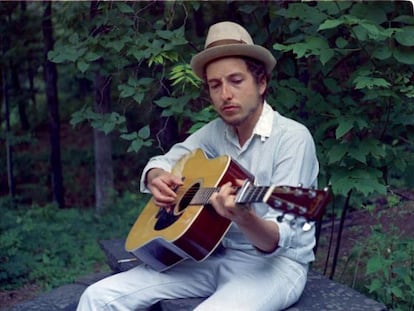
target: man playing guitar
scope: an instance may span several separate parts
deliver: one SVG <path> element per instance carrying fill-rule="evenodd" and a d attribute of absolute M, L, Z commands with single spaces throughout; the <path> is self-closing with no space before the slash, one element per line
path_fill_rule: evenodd
<path fill-rule="evenodd" d="M 217 214 L 231 222 L 218 248 L 209 256 L 202 261 L 186 260 L 162 272 L 157 271 L 145 264 L 136 267 L 128 271 L 111 276 L 92 285 L 83 293 L 77 310 L 135 310 L 148 307 L 163 299 L 198 297 L 208 297 L 195 310 L 200 311 L 228 310 L 269 311 L 282 310 L 295 303 L 300 297 L 305 286 L 308 266 L 314 258 L 313 249 L 315 242 L 313 222 L 307 230 L 303 230 L 303 223 L 290 217 L 280 217 L 283 213 L 263 203 L 254 203 L 246 207 L 236 203 L 238 179 L 224 183 L 208 199 Z M 228 155 L 253 175 L 255 185 L 278 185 L 316 187 L 319 168 L 313 140 L 308 130 L 302 125 L 281 115 L 270 106 L 265 100 L 269 79 L 276 62 L 270 51 L 254 43 L 249 33 L 240 25 L 230 22 L 221 22 L 210 27 L 206 40 L 205 49 L 193 57 L 191 63 L 192 69 L 206 84 L 212 103 L 219 117 L 197 131 L 182 142 L 174 145 L 167 154 L 151 158 L 144 170 L 141 180 L 141 191 L 151 191 L 155 205 L 168 211 L 178 198 L 176 190 L 185 184 L 182 178 L 172 172 L 173 167 L 182 157 L 196 149 L 202 149 L 209 158 Z M 209 226 L 215 227 L 214 220 Z"/>

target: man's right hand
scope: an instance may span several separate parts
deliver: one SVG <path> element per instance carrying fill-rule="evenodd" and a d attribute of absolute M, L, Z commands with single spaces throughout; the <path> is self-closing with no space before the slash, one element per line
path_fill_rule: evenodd
<path fill-rule="evenodd" d="M 148 188 L 152 194 L 155 204 L 161 207 L 167 207 L 175 203 L 177 196 L 175 189 L 178 187 L 183 185 L 182 179 L 162 169 L 158 168 L 153 168 L 147 172 L 146 183 Z"/>

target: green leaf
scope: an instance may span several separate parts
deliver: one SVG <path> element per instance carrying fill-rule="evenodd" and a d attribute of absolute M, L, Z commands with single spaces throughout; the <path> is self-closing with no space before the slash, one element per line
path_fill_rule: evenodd
<path fill-rule="evenodd" d="M 129 97 L 134 95 L 136 91 L 134 87 L 129 86 L 129 85 L 122 84 L 118 86 L 118 90 L 120 91 L 120 97 L 123 98 Z"/>
<path fill-rule="evenodd" d="M 111 48 L 115 50 L 116 52 L 120 52 L 124 47 L 125 46 L 125 42 L 122 40 L 110 40 L 112 41 L 105 42 L 104 46 L 107 48 Z"/>
<path fill-rule="evenodd" d="M 414 65 L 414 54 L 411 48 L 398 47 L 393 50 L 393 56 L 395 59 L 401 63 L 410 65 Z"/>
<path fill-rule="evenodd" d="M 354 159 L 362 163 L 366 164 L 366 158 L 367 152 L 364 150 L 359 149 L 361 148 L 350 148 L 348 152 L 349 155 Z"/>
<path fill-rule="evenodd" d="M 397 297 L 401 299 L 402 297 L 403 299 L 405 295 L 404 293 L 400 288 L 396 286 L 392 286 L 391 288 L 391 292 Z"/>
<path fill-rule="evenodd" d="M 320 52 L 320 60 L 323 66 L 324 65 L 328 62 L 328 61 L 334 57 L 334 51 L 331 49 L 322 49 Z"/>
<path fill-rule="evenodd" d="M 372 56 L 378 59 L 383 60 L 390 58 L 392 56 L 392 52 L 389 46 L 387 45 L 383 45 L 378 47 L 373 51 Z"/>
<path fill-rule="evenodd" d="M 134 101 L 138 103 L 138 104 L 142 104 L 143 100 L 145 96 L 145 93 L 141 92 L 142 93 L 135 93 L 133 96 Z"/>
<path fill-rule="evenodd" d="M 273 49 L 283 51 L 288 51 L 292 50 L 286 45 L 284 45 L 282 44 L 277 43 L 273 45 Z"/>
<path fill-rule="evenodd" d="M 150 134 L 150 129 L 149 125 L 147 125 L 143 127 L 138 131 L 138 137 L 142 139 L 145 139 L 149 138 Z"/>
<path fill-rule="evenodd" d="M 366 41 L 368 38 L 368 33 L 366 29 L 360 25 L 357 25 L 352 27 L 352 33 L 355 34 L 356 39 L 360 41 Z"/>
<path fill-rule="evenodd" d="M 380 183 L 379 179 L 380 179 L 382 172 L 374 168 L 367 167 L 363 168 L 358 168 L 352 169 L 338 168 L 332 172 L 332 174 L 330 182 L 332 186 L 332 190 L 336 193 L 346 195 L 350 189 L 354 189 L 359 192 L 366 196 L 376 193 L 385 194 L 387 190 L 384 184 Z"/>
<path fill-rule="evenodd" d="M 129 5 L 123 2 L 115 2 L 116 5 L 120 11 L 121 12 L 125 14 L 131 13 L 135 13 L 134 12 L 133 8 Z"/>
<path fill-rule="evenodd" d="M 115 124 L 114 123 L 106 122 L 101 126 L 98 128 L 103 131 L 106 134 L 108 134 L 114 130 L 115 126 Z"/>
<path fill-rule="evenodd" d="M 137 152 L 141 149 L 143 145 L 143 141 L 139 139 L 135 139 L 137 140 L 133 140 L 130 145 L 128 149 L 127 148 L 127 152 Z"/>
<path fill-rule="evenodd" d="M 101 56 L 100 54 L 93 52 L 87 52 L 85 56 L 85 58 L 88 62 L 92 62 L 98 60 Z"/>
<path fill-rule="evenodd" d="M 163 96 L 165 97 L 163 97 L 159 99 L 154 101 L 158 107 L 165 108 L 169 107 L 174 104 L 175 98 L 167 97 Z"/>
<path fill-rule="evenodd" d="M 377 87 L 382 87 L 387 88 L 391 86 L 391 84 L 383 78 L 379 78 L 363 76 L 358 76 L 352 81 L 355 85 L 355 89 L 362 89 L 366 88 L 371 89 Z"/>
<path fill-rule="evenodd" d="M 342 49 L 346 47 L 348 45 L 348 41 L 344 38 L 342 37 L 338 37 L 335 42 L 335 43 L 337 47 Z"/>
<path fill-rule="evenodd" d="M 376 292 L 380 289 L 384 287 L 383 286 L 382 282 L 378 279 L 373 279 L 371 283 L 367 286 L 366 286 L 368 289 L 370 293 L 372 293 Z"/>
<path fill-rule="evenodd" d="M 299 58 L 303 57 L 306 53 L 308 49 L 308 44 L 304 43 L 296 43 L 298 44 L 293 44 L 292 46 L 294 54 L 296 54 L 297 58 Z"/>
<path fill-rule="evenodd" d="M 400 31 L 395 34 L 395 38 L 398 43 L 404 46 L 414 46 L 414 26 L 407 26 L 399 30 L 402 30 Z"/>
<path fill-rule="evenodd" d="M 336 163 L 342 160 L 343 156 L 344 157 L 348 150 L 348 147 L 344 144 L 335 144 L 329 149 L 327 153 L 328 159 L 328 164 L 331 164 Z"/>
<path fill-rule="evenodd" d="M 354 126 L 354 120 L 345 119 L 341 119 L 337 121 L 339 121 L 339 124 L 335 132 L 335 135 L 337 139 L 341 138 L 342 137 L 350 131 Z"/>
<path fill-rule="evenodd" d="M 344 21 L 339 19 L 334 19 L 336 20 L 327 20 L 325 21 L 319 26 L 317 31 L 318 31 L 335 28 L 344 23 Z"/>
<path fill-rule="evenodd" d="M 84 61 L 81 60 L 76 63 L 78 69 L 83 73 L 85 73 L 89 67 L 89 63 L 87 63 Z"/>
<path fill-rule="evenodd" d="M 138 138 L 137 132 L 133 132 L 129 133 L 120 135 L 121 138 L 127 140 L 133 140 Z"/>

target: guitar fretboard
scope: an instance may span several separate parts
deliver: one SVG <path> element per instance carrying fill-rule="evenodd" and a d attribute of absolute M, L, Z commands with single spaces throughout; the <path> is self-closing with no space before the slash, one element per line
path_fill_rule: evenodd
<path fill-rule="evenodd" d="M 262 202 L 266 202 L 268 197 L 271 193 L 273 187 L 263 186 L 252 186 L 245 189 L 244 193 L 237 195 L 242 199 L 236 202 L 242 204 Z M 209 203 L 209 200 L 212 194 L 219 191 L 221 189 L 218 187 L 212 187 L 208 188 L 202 188 L 198 189 L 190 201 L 189 205 L 204 205 Z M 236 188 L 240 190 L 242 188 Z M 185 194 L 189 196 L 189 193 Z"/>

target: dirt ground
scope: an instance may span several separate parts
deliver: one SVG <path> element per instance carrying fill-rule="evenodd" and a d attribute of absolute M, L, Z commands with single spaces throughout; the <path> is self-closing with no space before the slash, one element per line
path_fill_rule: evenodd
<path fill-rule="evenodd" d="M 363 283 L 364 275 L 364 270 L 360 268 L 365 263 L 365 258 L 361 258 L 361 263 L 359 268 L 357 280 L 353 279 L 356 266 L 356 259 L 351 259 L 350 255 L 355 245 L 368 237 L 371 232 L 371 227 L 379 223 L 382 225 L 385 233 L 391 232 L 390 228 L 394 225 L 397 227 L 401 235 L 414 238 L 414 190 L 409 191 L 400 191 L 399 194 L 402 200 L 398 206 L 391 208 L 386 207 L 386 202 L 380 202 L 373 213 L 363 210 L 354 211 L 350 212 L 346 218 L 342 235 L 338 256 L 338 261 L 333 278 L 340 283 L 344 283 L 352 287 L 352 283 Z M 330 276 L 338 233 L 339 223 L 335 221 L 332 230 L 332 221 L 325 220 L 322 226 L 321 235 L 315 261 L 312 268 L 322 273 L 326 271 L 325 275 Z M 330 243 L 331 236 L 333 237 Z M 329 258 L 327 263 L 328 254 Z"/>
<path fill-rule="evenodd" d="M 4 291 L 0 291 L 0 310 L 6 310 L 14 305 L 27 301 L 37 296 L 40 291 L 40 287 L 35 284 L 28 284 L 16 290 Z"/>

